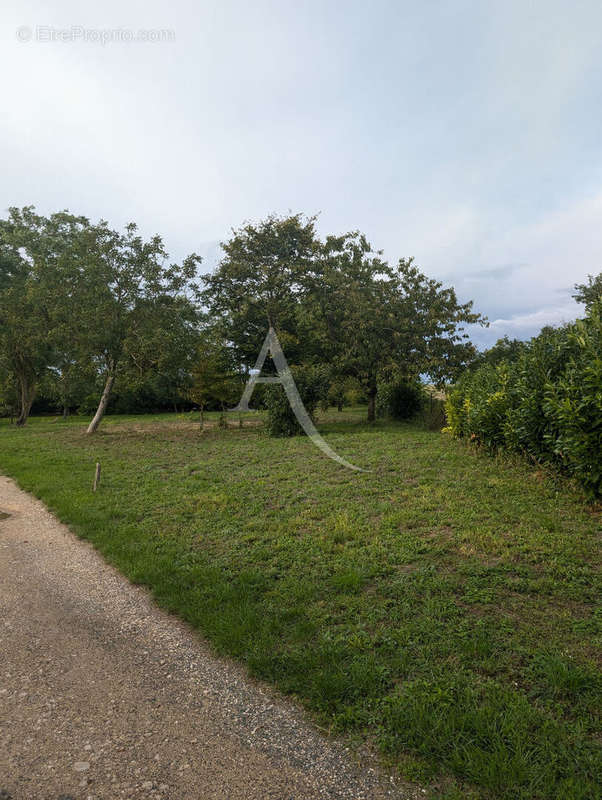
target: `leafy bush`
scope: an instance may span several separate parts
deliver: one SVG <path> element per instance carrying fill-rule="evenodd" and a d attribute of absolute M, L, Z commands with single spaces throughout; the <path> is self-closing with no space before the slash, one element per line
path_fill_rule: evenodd
<path fill-rule="evenodd" d="M 504 425 L 511 403 L 508 391 L 509 368 L 505 362 L 501 362 L 496 366 L 487 365 L 476 372 L 469 390 L 469 402 L 466 409 L 466 420 L 469 430 L 473 432 L 474 437 L 489 450 L 493 450 L 504 444 Z"/>
<path fill-rule="evenodd" d="M 379 416 L 388 417 L 399 420 L 408 420 L 415 416 L 421 408 L 424 400 L 423 389 L 419 383 L 399 380 L 380 384 L 378 388 L 377 401 L 377 412 Z"/>
<path fill-rule="evenodd" d="M 546 385 L 557 381 L 563 373 L 569 356 L 568 345 L 568 326 L 556 329 L 544 328 L 540 334 L 532 340 L 516 363 L 512 388 L 513 402 L 505 427 L 505 436 L 506 444 L 510 449 L 525 453 L 540 460 L 553 460 L 553 451 L 546 442 L 552 432 L 550 428 L 550 420 L 545 414 L 543 406 Z"/>
<path fill-rule="evenodd" d="M 271 436 L 291 436 L 300 435 L 304 432 L 299 424 L 282 385 L 278 384 L 267 384 L 264 397 L 267 410 L 267 421 L 266 425 L 268 432 Z M 304 366 L 291 369 L 296 385 L 306 410 L 312 420 L 319 403 L 327 397 L 329 387 L 328 372 L 323 366 Z"/>
<path fill-rule="evenodd" d="M 577 478 L 589 497 L 593 500 L 602 496 L 602 302 L 591 304 L 586 318 L 558 329 L 546 328 L 526 345 L 517 359 L 512 362 L 502 360 L 497 365 L 485 364 L 475 370 L 465 373 L 448 395 L 445 406 L 448 429 L 454 436 L 470 438 L 490 450 L 502 448 L 524 453 L 537 460 L 555 464 Z"/>
<path fill-rule="evenodd" d="M 447 425 L 443 430 L 459 438 L 467 435 L 468 428 L 466 419 L 467 403 L 465 384 L 467 383 L 466 376 L 449 389 L 444 404 L 446 420 Z"/>
<path fill-rule="evenodd" d="M 568 360 L 562 375 L 556 382 L 549 381 L 545 384 L 543 406 L 544 413 L 550 424 L 544 435 L 545 443 L 568 470 L 574 474 L 591 497 L 602 497 L 602 326 L 601 315 L 602 303 L 592 309 L 590 317 L 577 321 L 568 333 Z"/>
<path fill-rule="evenodd" d="M 447 430 L 458 436 L 466 436 L 493 451 L 504 444 L 504 428 L 510 404 L 508 388 L 509 368 L 506 363 L 502 362 L 495 366 L 486 363 L 478 369 L 464 375 L 455 387 L 450 391 L 446 400 L 445 407 L 448 425 Z"/>

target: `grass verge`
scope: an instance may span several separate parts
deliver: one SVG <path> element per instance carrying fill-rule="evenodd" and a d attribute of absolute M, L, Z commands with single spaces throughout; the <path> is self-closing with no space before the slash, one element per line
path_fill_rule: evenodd
<path fill-rule="evenodd" d="M 428 783 L 433 797 L 582 800 L 596 797 L 600 758 L 599 698 L 602 685 L 598 659 L 601 624 L 599 600 L 600 517 L 565 483 L 546 477 L 525 463 L 484 457 L 441 434 L 410 425 L 362 424 L 357 413 L 331 413 L 319 427 L 335 451 L 372 472 L 355 474 L 326 459 L 306 438 L 269 439 L 259 427 L 210 428 L 201 434 L 189 417 L 110 417 L 95 439 L 86 437 L 82 420 L 33 419 L 23 431 L 0 423 L 0 469 L 36 495 L 133 581 L 150 587 L 159 602 L 200 629 L 220 651 L 245 661 L 252 673 L 301 698 L 332 730 L 369 738 L 408 779 Z M 95 461 L 102 463 L 102 485 L 96 495 L 90 491 Z"/>

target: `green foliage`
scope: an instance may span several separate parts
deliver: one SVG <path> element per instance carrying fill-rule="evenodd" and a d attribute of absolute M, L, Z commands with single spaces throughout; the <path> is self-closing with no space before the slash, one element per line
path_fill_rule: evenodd
<path fill-rule="evenodd" d="M 214 274 L 204 276 L 204 302 L 243 365 L 252 366 L 270 324 L 274 326 L 288 360 L 293 363 L 330 363 L 334 368 L 333 383 L 353 377 L 368 400 L 368 419 L 374 419 L 378 376 L 384 371 L 402 371 L 410 381 L 425 371 L 438 383 L 451 378 L 474 357 L 475 350 L 463 328 L 464 323 L 484 324 L 486 320 L 472 310 L 472 303 L 459 303 L 454 290 L 426 277 L 414 265 L 412 259 L 402 259 L 393 269 L 358 231 L 318 239 L 314 220 L 295 215 L 282 218 L 274 216 L 234 231 L 232 238 L 222 245 L 225 255 Z M 341 407 L 341 391 L 333 400 Z"/>
<path fill-rule="evenodd" d="M 36 215 L 32 206 L 21 209 L 10 208 L 7 220 L 0 220 L 0 368 L 10 379 L 16 391 L 18 404 L 17 425 L 24 425 L 41 384 L 46 379 L 49 367 L 57 360 L 63 328 L 60 308 L 62 299 L 69 305 L 70 285 L 63 282 L 62 275 L 66 264 L 75 260 L 72 245 L 74 238 L 80 236 L 87 226 L 87 220 L 62 212 L 47 218 Z"/>
<path fill-rule="evenodd" d="M 340 412 L 346 403 L 345 382 L 341 380 L 336 380 L 331 382 L 326 396 L 321 400 L 320 407 L 325 413 L 330 406 L 336 406 Z"/>
<path fill-rule="evenodd" d="M 38 391 L 65 409 L 82 405 L 102 376 L 107 402 L 116 377 L 129 387 L 123 393 L 138 394 L 142 383 L 150 387 L 149 372 L 160 374 L 154 385 L 165 395 L 177 396 L 179 388 L 186 385 L 198 339 L 198 309 L 193 301 L 196 296 L 195 271 L 200 260 L 194 253 L 179 264 L 170 264 L 161 237 L 141 238 L 132 222 L 121 232 L 112 230 L 104 220 L 93 225 L 88 219 L 61 212 L 43 218 L 31 207 L 9 209 L 8 219 L 0 221 L 0 371 L 10 376 L 16 388 L 20 407 L 17 423 L 23 425 Z M 106 405 L 101 403 L 92 431 L 98 423 Z"/>
<path fill-rule="evenodd" d="M 602 341 L 601 302 L 593 302 L 586 318 L 558 329 L 545 328 L 540 335 L 527 344 L 514 362 L 500 361 L 495 365 L 487 363 L 465 374 L 447 396 L 446 409 L 449 430 L 455 435 L 467 437 L 491 450 L 502 448 L 524 453 L 537 460 L 551 462 L 575 476 L 591 499 L 602 497 Z"/>
<path fill-rule="evenodd" d="M 470 367 L 475 368 L 485 364 L 496 365 L 502 361 L 513 363 L 517 360 L 523 352 L 525 347 L 525 342 L 515 339 L 510 339 L 506 335 L 496 342 L 494 346 L 477 355 Z"/>
<path fill-rule="evenodd" d="M 7 416 L 13 418 L 18 414 L 19 404 L 17 389 L 14 378 L 8 372 L 0 373 L 0 417 Z"/>
<path fill-rule="evenodd" d="M 396 268 L 390 267 L 360 234 L 348 234 L 341 237 L 328 237 L 321 247 L 321 269 L 317 291 L 311 298 L 315 305 L 314 318 L 322 330 L 322 340 L 331 343 L 329 359 L 343 373 L 357 379 L 369 400 L 368 419 L 374 418 L 378 379 L 385 373 L 403 374 L 407 381 L 416 380 L 421 373 L 428 374 L 437 384 L 453 378 L 474 356 L 475 350 L 463 328 L 464 323 L 485 324 L 486 320 L 472 310 L 472 303 L 459 304 L 453 288 L 448 288 L 421 273 L 411 259 L 401 259 Z"/>
<path fill-rule="evenodd" d="M 241 365 L 251 367 L 254 363 L 270 324 L 275 328 L 287 358 L 295 364 L 306 359 L 311 343 L 311 332 L 304 324 L 301 306 L 311 276 L 315 244 L 315 218 L 305 218 L 300 213 L 284 217 L 272 215 L 257 223 L 248 223 L 233 232 L 232 238 L 221 244 L 224 256 L 214 273 L 203 275 L 204 288 L 203 301 L 213 322 L 220 325 L 225 340 L 233 347 L 235 356 Z"/>
<path fill-rule="evenodd" d="M 128 224 L 123 232 L 115 231 L 103 221 L 86 229 L 84 236 L 76 242 L 76 253 L 84 253 L 87 268 L 81 272 L 77 270 L 77 260 L 70 260 L 65 269 L 64 283 L 72 285 L 70 322 L 73 333 L 71 338 L 77 359 L 90 359 L 105 380 L 105 389 L 95 417 L 87 432 L 93 433 L 104 413 L 103 403 L 110 392 L 116 378 L 128 373 L 135 384 L 152 370 L 158 370 L 174 384 L 190 368 L 197 341 L 198 310 L 192 301 L 196 293 L 195 272 L 200 259 L 192 253 L 179 264 L 170 264 L 162 239 L 157 234 L 146 241 L 139 235 L 135 223 Z"/>
<path fill-rule="evenodd" d="M 378 378 L 401 373 L 408 382 L 427 372 L 437 384 L 452 377 L 475 356 L 462 325 L 485 322 L 468 303 L 459 303 L 454 290 L 424 276 L 408 258 L 391 267 L 359 231 L 318 238 L 314 218 L 301 215 L 275 216 L 241 226 L 222 247 L 224 256 L 214 273 L 205 276 L 202 296 L 194 280 L 200 259 L 193 253 L 179 264 L 170 264 L 161 236 L 142 238 L 133 222 L 118 232 L 102 220 L 97 223 L 64 211 L 44 217 L 28 207 L 10 210 L 8 220 L 0 220 L 0 371 L 10 375 L 17 392 L 19 425 L 25 422 L 36 396 L 41 399 L 37 409 L 91 409 L 90 396 L 97 391 L 99 402 L 88 432 L 94 432 L 107 409 L 143 411 L 174 406 L 184 399 L 203 408 L 230 405 L 233 385 L 252 367 L 270 324 L 275 328 L 289 364 L 330 364 L 331 396 L 322 398 L 323 405 L 368 402 L 368 418 L 374 421 Z M 203 301 L 210 323 L 204 322 L 199 300 Z"/>
<path fill-rule="evenodd" d="M 164 374 L 157 372 L 150 372 L 140 376 L 129 375 L 117 384 L 117 388 L 113 393 L 111 412 L 118 414 L 140 414 L 157 412 L 162 409 L 172 410 L 180 404 L 185 402 L 184 392 L 180 393 L 177 386 L 171 385 Z M 94 413 L 98 404 L 98 393 L 95 394 L 95 401 L 86 413 Z"/>
<path fill-rule="evenodd" d="M 419 413 L 424 401 L 424 391 L 420 383 L 401 380 L 379 383 L 377 398 L 377 411 L 379 416 L 399 420 L 410 420 Z"/>
<path fill-rule="evenodd" d="M 585 304 L 587 311 L 597 302 L 602 302 L 602 272 L 595 276 L 589 275 L 587 284 L 575 284 L 576 293 L 572 296 L 577 302 Z"/>
<path fill-rule="evenodd" d="M 397 321 L 398 329 L 398 351 L 401 357 L 397 362 L 398 367 L 404 369 L 409 376 L 414 378 L 425 373 L 438 387 L 456 378 L 475 357 L 476 351 L 464 326 L 468 324 L 488 325 L 487 318 L 473 310 L 473 301 L 459 303 L 454 287 L 444 287 L 442 283 L 426 276 L 415 266 L 413 258 L 399 260 L 396 278 L 398 302 Z"/>
<path fill-rule="evenodd" d="M 271 436 L 283 436 L 287 437 L 300 435 L 304 432 L 298 422 L 282 385 L 278 384 L 268 384 L 264 395 L 267 412 L 266 429 Z M 328 395 L 329 385 L 328 370 L 324 366 L 298 366 L 291 369 L 296 385 L 308 415 L 313 419 L 318 406 Z"/>
<path fill-rule="evenodd" d="M 237 403 L 244 388 L 244 378 L 236 369 L 231 350 L 223 346 L 222 342 L 214 329 L 206 328 L 202 339 L 199 343 L 191 377 L 191 383 L 187 397 L 202 409 L 218 409 L 223 411 Z"/>
<path fill-rule="evenodd" d="M 508 408 L 508 396 L 507 392 L 508 368 L 504 361 L 494 367 L 488 364 L 476 371 L 467 396 L 468 401 L 465 406 L 466 422 L 468 428 L 478 441 L 492 451 L 503 444 L 504 440 L 503 430 Z"/>
<path fill-rule="evenodd" d="M 549 425 L 543 436 L 545 444 L 568 470 L 578 479 L 592 498 L 602 497 L 602 301 L 592 304 L 589 318 L 577 321 L 567 332 L 566 348 L 568 357 L 562 374 L 556 381 L 546 381 L 542 408 Z"/>
<path fill-rule="evenodd" d="M 467 435 L 468 428 L 467 423 L 467 380 L 464 376 L 448 390 L 444 404 L 447 424 L 445 431 L 450 433 L 459 438 Z"/>
<path fill-rule="evenodd" d="M 556 329 L 545 327 L 540 334 L 531 341 L 525 351 L 512 368 L 512 380 L 509 390 L 511 397 L 511 404 L 505 429 L 505 437 L 507 444 L 511 449 L 525 453 L 539 460 L 550 460 L 553 456 L 553 448 L 549 449 L 549 435 L 555 435 L 555 431 L 550 430 L 550 419 L 545 415 L 543 407 L 546 384 L 557 382 L 562 374 L 566 366 L 568 355 L 567 341 L 568 327 Z"/>
<path fill-rule="evenodd" d="M 93 415 L 97 408 L 98 404 L 98 392 L 94 391 L 87 394 L 83 397 L 77 408 L 78 413 L 87 416 Z"/>

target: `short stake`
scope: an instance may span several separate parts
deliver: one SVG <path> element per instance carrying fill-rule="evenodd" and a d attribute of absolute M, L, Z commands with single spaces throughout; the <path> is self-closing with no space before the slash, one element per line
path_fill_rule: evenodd
<path fill-rule="evenodd" d="M 93 490 L 95 493 L 100 482 L 101 466 L 99 462 L 97 462 L 96 465 L 94 481 L 93 486 Z"/>

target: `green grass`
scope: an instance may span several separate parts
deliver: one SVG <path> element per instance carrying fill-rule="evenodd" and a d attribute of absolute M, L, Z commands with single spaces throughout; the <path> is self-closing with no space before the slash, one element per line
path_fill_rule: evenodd
<path fill-rule="evenodd" d="M 258 427 L 211 428 L 202 434 L 189 416 L 108 417 L 96 438 L 84 437 L 84 421 L 31 420 L 24 431 L 0 423 L 0 468 L 36 495 L 134 581 L 149 586 L 160 603 L 196 625 L 221 651 L 245 662 L 252 673 L 301 698 L 333 731 L 370 739 L 404 776 L 429 785 L 433 797 L 576 800 L 596 797 L 600 757 L 599 697 L 602 684 L 598 661 L 602 617 L 599 604 L 600 516 L 567 484 L 535 470 L 524 462 L 489 458 L 446 436 L 411 425 L 363 424 L 359 410 L 329 414 L 319 427 L 337 453 L 372 472 L 356 474 L 328 460 L 305 438 L 271 439 Z M 102 463 L 101 490 L 91 493 L 95 461 Z"/>

